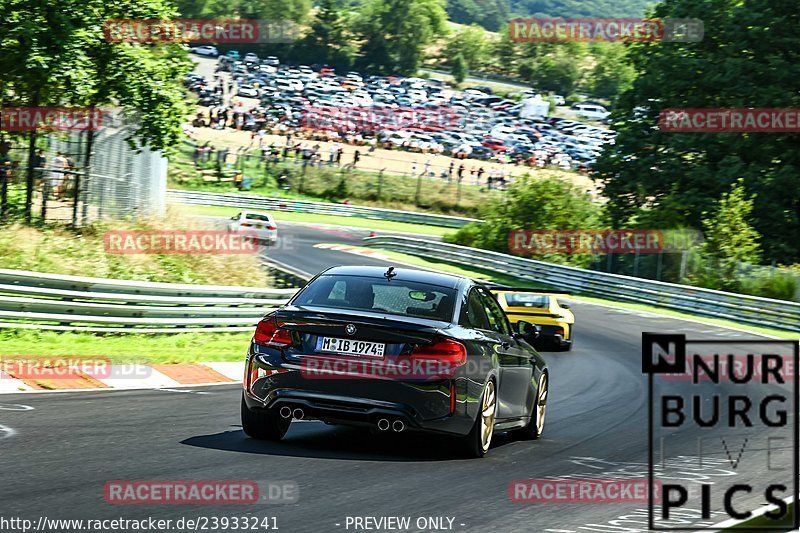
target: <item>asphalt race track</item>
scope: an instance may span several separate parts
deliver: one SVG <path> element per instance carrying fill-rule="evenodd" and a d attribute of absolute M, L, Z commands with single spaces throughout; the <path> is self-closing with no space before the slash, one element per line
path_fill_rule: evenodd
<path fill-rule="evenodd" d="M 641 372 L 641 332 L 681 332 L 691 339 L 743 340 L 754 335 L 666 317 L 594 305 L 574 303 L 578 327 L 573 352 L 546 353 L 551 379 L 545 435 L 540 441 L 524 442 L 497 434 L 489 455 L 483 460 L 452 459 L 448 440 L 404 434 L 388 437 L 361 430 L 308 421 L 294 422 L 283 443 L 262 443 L 245 437 L 239 425 L 239 385 L 163 390 L 0 395 L 0 450 L 3 467 L 0 501 L 3 516 L 89 519 L 126 518 L 275 517 L 280 530 L 288 532 L 365 531 L 348 523 L 348 517 L 411 517 L 410 531 L 450 530 L 475 532 L 512 531 L 563 533 L 594 531 L 633 533 L 647 530 L 646 503 L 530 504 L 509 501 L 509 485 L 513 480 L 573 475 L 599 479 L 621 472 L 646 480 L 648 439 L 647 379 Z M 289 481 L 300 487 L 297 503 L 266 505 L 110 505 L 104 501 L 104 486 L 108 480 L 147 480 L 183 479 Z M 669 435 L 666 456 L 687 455 L 685 467 L 668 466 L 681 479 L 762 479 L 771 473 L 746 449 L 734 469 L 727 457 L 739 454 L 741 440 L 729 439 L 729 456 L 709 434 L 703 453 L 711 459 L 701 465 L 690 457 L 696 455 L 698 431 L 678 429 Z M 318 242 L 356 243 L 365 232 L 283 224 L 280 238 L 291 236 L 291 246 L 278 246 L 269 253 L 274 259 L 311 273 L 336 264 L 381 264 L 378 260 L 313 247 Z M 765 502 L 762 492 L 735 497 L 741 509 L 756 509 Z M 693 527 L 717 523 L 729 518 L 719 513 L 700 524 L 699 513 L 683 513 Z M 417 518 L 446 517 L 440 527 L 416 527 Z M 789 474 L 786 448 L 773 459 Z M 34 408 L 22 410 L 15 403 Z"/>

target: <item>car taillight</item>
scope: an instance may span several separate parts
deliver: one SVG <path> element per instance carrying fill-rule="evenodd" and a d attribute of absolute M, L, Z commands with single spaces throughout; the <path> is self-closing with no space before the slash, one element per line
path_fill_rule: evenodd
<path fill-rule="evenodd" d="M 564 329 L 560 327 L 556 328 L 555 327 L 554 334 L 557 335 L 564 335 Z"/>
<path fill-rule="evenodd" d="M 249 391 L 251 390 L 252 383 L 254 383 L 258 377 L 258 367 L 251 358 L 248 362 L 248 367 L 245 372 L 244 379 L 244 388 Z"/>
<path fill-rule="evenodd" d="M 265 318 L 258 323 L 256 329 L 253 339 L 253 342 L 260 345 L 281 348 L 292 345 L 291 333 L 287 330 L 279 328 L 274 318 Z"/>
<path fill-rule="evenodd" d="M 467 355 L 466 347 L 461 343 L 452 339 L 438 339 L 433 344 L 423 345 L 417 345 L 410 354 L 412 358 L 430 360 L 446 363 L 456 366 L 466 365 Z"/>
<path fill-rule="evenodd" d="M 276 227 L 271 225 L 267 225 L 266 228 L 268 230 L 275 230 L 276 228 Z"/>
<path fill-rule="evenodd" d="M 253 224 L 247 223 L 241 223 L 241 227 L 253 227 Z"/>

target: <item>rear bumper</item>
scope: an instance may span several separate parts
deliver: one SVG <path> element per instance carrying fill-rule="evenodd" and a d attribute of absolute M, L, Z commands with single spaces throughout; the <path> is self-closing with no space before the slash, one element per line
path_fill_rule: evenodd
<path fill-rule="evenodd" d="M 402 381 L 376 378 L 348 379 L 323 379 L 306 377 L 296 364 L 270 363 L 277 356 L 249 355 L 247 361 L 267 371 L 267 375 L 256 379 L 244 396 L 246 404 L 251 410 L 264 409 L 280 412 L 283 407 L 288 407 L 293 411 L 298 408 L 303 409 L 303 418 L 318 419 L 328 422 L 375 427 L 380 419 L 402 420 L 408 429 L 464 436 L 470 431 L 478 414 L 478 399 L 481 395 L 484 383 L 464 377 L 426 381 Z"/>

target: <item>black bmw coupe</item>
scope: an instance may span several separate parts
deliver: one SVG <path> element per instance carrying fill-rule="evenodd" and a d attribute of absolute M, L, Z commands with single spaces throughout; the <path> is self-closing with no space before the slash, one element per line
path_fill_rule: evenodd
<path fill-rule="evenodd" d="M 522 438 L 537 439 L 543 430 L 548 392 L 548 369 L 542 356 L 528 343 L 537 336 L 537 327 L 520 320 L 513 330 L 499 303 L 485 286 L 469 278 L 425 271 L 375 267 L 333 267 L 316 276 L 284 306 L 270 313 L 258 324 L 247 355 L 241 411 L 243 431 L 255 439 L 280 440 L 294 419 L 315 419 L 334 424 L 367 425 L 381 432 L 426 431 L 455 436 L 464 455 L 481 458 L 488 452 L 494 431 L 513 431 Z"/>

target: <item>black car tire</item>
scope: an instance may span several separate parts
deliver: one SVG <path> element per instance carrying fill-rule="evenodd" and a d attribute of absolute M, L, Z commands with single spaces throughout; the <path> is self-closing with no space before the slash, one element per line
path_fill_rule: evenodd
<path fill-rule="evenodd" d="M 557 350 L 567 352 L 572 350 L 573 343 L 574 339 L 574 325 L 570 325 L 570 336 L 569 340 L 558 346 Z"/>
<path fill-rule="evenodd" d="M 241 420 L 244 433 L 250 437 L 261 440 L 280 441 L 287 432 L 292 419 L 284 419 L 276 412 L 264 410 L 265 411 L 252 411 L 247 406 L 244 397 L 242 397 L 241 406 Z"/>
<path fill-rule="evenodd" d="M 544 422 L 549 386 L 549 378 L 547 373 L 543 373 L 539 380 L 539 384 L 535 392 L 536 401 L 528 424 L 524 427 L 516 431 L 516 435 L 523 440 L 535 440 L 541 437 L 542 432 L 544 428 Z"/>
<path fill-rule="evenodd" d="M 481 397 L 479 406 L 480 410 L 478 414 L 471 430 L 466 436 L 460 438 L 460 448 L 463 456 L 470 458 L 481 458 L 485 456 L 491 443 L 491 432 L 493 432 L 497 403 L 496 388 L 493 380 L 489 380 Z M 484 412 L 486 408 L 487 401 L 491 402 L 491 407 L 493 410 L 491 417 L 491 428 L 489 438 L 489 446 L 484 446 L 484 439 L 482 433 L 484 429 Z M 492 395 L 491 401 L 487 396 Z"/>

